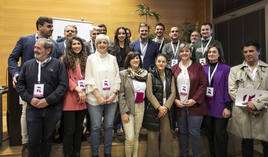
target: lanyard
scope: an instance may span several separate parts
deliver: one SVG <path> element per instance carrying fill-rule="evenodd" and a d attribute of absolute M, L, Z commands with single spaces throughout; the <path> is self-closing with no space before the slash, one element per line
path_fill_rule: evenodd
<path fill-rule="evenodd" d="M 176 51 L 175 52 L 174 46 L 171 40 L 171 45 L 174 56 L 176 56 L 176 54 L 178 50 L 180 43 L 180 42 L 179 40 L 176 47 Z"/>
<path fill-rule="evenodd" d="M 159 48 L 159 52 L 160 51 L 164 41 L 164 37 L 163 37 L 160 43 L 161 43 Z"/>
<path fill-rule="evenodd" d="M 214 75 L 218 66 L 218 62 L 214 69 L 211 75 L 210 74 L 210 67 L 209 65 L 208 74 L 208 78 L 209 86 L 211 86 L 211 82 Z"/>
<path fill-rule="evenodd" d="M 91 52 L 95 53 L 95 50 L 93 45 L 93 41 L 91 40 L 90 39 L 91 48 Z"/>
<path fill-rule="evenodd" d="M 141 40 L 140 41 L 140 49 L 143 57 L 144 55 L 145 57 L 146 49 L 147 51 L 148 41 L 144 47 Z M 142 48 L 142 46 L 143 46 L 143 47 Z"/>
<path fill-rule="evenodd" d="M 39 85 L 41 81 L 41 63 L 42 62 L 38 61 L 38 81 L 37 79 L 38 83 Z"/>
<path fill-rule="evenodd" d="M 203 44 L 201 40 L 201 47 L 203 56 L 208 47 L 212 39 L 212 37 L 210 37 L 210 38 L 207 44 L 206 45 L 204 49 Z"/>

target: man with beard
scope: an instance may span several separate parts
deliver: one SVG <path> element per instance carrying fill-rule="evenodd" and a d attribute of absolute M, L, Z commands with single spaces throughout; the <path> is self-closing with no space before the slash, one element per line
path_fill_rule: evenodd
<path fill-rule="evenodd" d="M 199 41 L 201 37 L 200 38 L 200 33 L 196 30 L 192 32 L 190 37 L 191 45 L 193 45 L 198 41 Z"/>
<path fill-rule="evenodd" d="M 162 54 L 165 54 L 167 57 L 168 62 L 168 66 L 171 67 L 176 64 L 180 61 L 180 58 L 178 54 L 180 45 L 183 43 L 185 44 L 187 42 L 181 41 L 179 40 L 180 32 L 179 33 L 179 28 L 176 26 L 172 26 L 169 35 L 171 39 L 171 42 L 164 45 L 163 49 L 162 50 Z"/>
<path fill-rule="evenodd" d="M 137 40 L 131 43 L 130 42 L 130 47 L 132 47 L 134 51 L 136 51 L 140 53 L 142 59 L 143 65 L 143 67 L 148 71 L 150 66 L 155 64 L 155 57 L 158 55 L 159 51 L 159 44 L 155 42 L 150 39 L 149 38 L 149 27 L 147 24 L 143 23 L 141 23 L 139 27 L 139 33 L 140 39 Z"/>
<path fill-rule="evenodd" d="M 27 109 L 26 114 L 27 124 L 29 139 L 28 143 L 29 155 L 30 157 L 45 156 L 49 156 L 51 150 L 52 138 L 52 134 L 61 115 L 62 106 L 61 103 L 68 88 L 68 75 L 66 70 L 64 64 L 57 59 L 50 56 L 53 48 L 53 43 L 51 40 L 44 38 L 40 38 L 36 40 L 34 48 L 34 54 L 35 58 L 28 61 L 24 64 L 21 70 L 20 75 L 16 87 L 16 89 L 23 101 L 27 102 Z"/>
<path fill-rule="evenodd" d="M 166 26 L 162 23 L 157 23 L 155 26 L 155 33 L 156 37 L 152 40 L 160 44 L 159 47 L 159 52 L 162 52 L 162 49 L 165 44 L 169 42 L 170 42 L 170 40 L 164 37 L 165 27 Z"/>
<path fill-rule="evenodd" d="M 15 88 L 16 86 L 20 71 L 20 67 L 22 67 L 26 61 L 30 60 L 30 59 L 34 58 L 34 47 L 35 43 L 38 38 L 47 38 L 53 42 L 54 47 L 51 53 L 51 56 L 57 58 L 61 56 L 60 52 L 59 54 L 57 42 L 50 38 L 51 34 L 52 36 L 53 28 L 53 23 L 52 18 L 44 17 L 39 17 L 36 22 L 36 25 L 37 31 L 35 34 L 26 36 L 22 36 L 17 42 L 15 47 L 10 55 L 8 59 L 8 69 L 13 79 L 13 87 Z M 27 103 L 23 101 L 20 98 L 20 102 L 19 102 L 22 106 L 21 124 L 21 128 L 22 144 L 23 144 L 22 151 L 22 155 L 27 154 L 27 149 L 28 137 L 27 133 L 26 116 L 26 111 Z M 21 60 L 21 64 L 19 68 L 18 64 L 19 60 Z"/>

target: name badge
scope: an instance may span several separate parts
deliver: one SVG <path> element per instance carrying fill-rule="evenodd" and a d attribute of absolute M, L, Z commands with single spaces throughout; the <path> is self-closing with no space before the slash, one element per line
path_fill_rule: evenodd
<path fill-rule="evenodd" d="M 85 84 L 85 80 L 78 80 L 78 88 L 79 86 L 81 90 L 84 91 L 86 90 Z"/>
<path fill-rule="evenodd" d="M 205 65 L 206 63 L 206 59 L 205 58 L 201 58 L 200 57 L 199 62 L 201 65 Z"/>
<path fill-rule="evenodd" d="M 137 92 L 136 95 L 136 101 L 135 99 L 136 103 L 142 103 L 143 102 L 144 94 L 143 92 Z"/>
<path fill-rule="evenodd" d="M 188 93 L 188 89 L 187 85 L 183 84 L 181 87 L 180 92 L 181 95 L 187 95 Z"/>
<path fill-rule="evenodd" d="M 34 97 L 39 98 L 45 97 L 44 96 L 44 84 L 35 84 L 34 87 Z"/>
<path fill-rule="evenodd" d="M 207 97 L 212 98 L 213 98 L 214 92 L 214 88 L 212 87 L 207 87 L 206 94 Z"/>
<path fill-rule="evenodd" d="M 171 62 L 171 66 L 173 66 L 178 63 L 178 60 L 176 59 L 172 59 Z"/>
<path fill-rule="evenodd" d="M 103 90 L 110 90 L 110 84 L 109 79 L 104 79 L 103 82 Z"/>

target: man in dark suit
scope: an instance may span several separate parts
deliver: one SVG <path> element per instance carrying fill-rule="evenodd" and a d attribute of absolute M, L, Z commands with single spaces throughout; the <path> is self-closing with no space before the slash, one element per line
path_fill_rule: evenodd
<path fill-rule="evenodd" d="M 18 76 L 19 78 L 20 69 L 24 64 L 27 61 L 33 58 L 34 58 L 34 47 L 35 43 L 38 38 L 45 38 L 50 39 L 53 43 L 53 48 L 51 56 L 57 58 L 61 55 L 58 50 L 58 44 L 53 39 L 49 38 L 52 34 L 53 30 L 53 23 L 52 18 L 44 17 L 39 17 L 36 22 L 36 25 L 37 31 L 35 34 L 26 36 L 22 36 L 17 42 L 14 49 L 13 50 L 8 59 L 8 69 L 13 79 L 13 87 L 16 87 Z M 21 101 L 20 100 L 20 104 L 22 104 L 23 110 L 22 108 L 21 125 L 22 142 L 23 146 L 22 151 L 22 156 L 27 151 L 28 135 L 27 135 L 26 114 L 26 108 L 27 104 L 25 102 Z M 18 63 L 21 58 L 21 64 L 19 68 Z"/>
<path fill-rule="evenodd" d="M 149 27 L 147 24 L 143 23 L 141 23 L 139 27 L 139 31 L 140 39 L 137 40 L 131 43 L 130 44 L 134 51 L 140 52 L 143 63 L 144 68 L 147 70 L 149 70 L 149 67 L 155 63 L 155 57 L 158 55 L 159 51 L 159 44 L 155 42 L 150 39 L 149 38 Z"/>

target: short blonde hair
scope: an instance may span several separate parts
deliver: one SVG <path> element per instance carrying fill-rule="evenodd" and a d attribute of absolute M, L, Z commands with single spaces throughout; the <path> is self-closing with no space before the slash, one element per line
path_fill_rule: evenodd
<path fill-rule="evenodd" d="M 185 48 L 190 49 L 191 53 L 192 52 L 191 45 L 187 43 L 181 43 L 179 46 L 179 52 L 183 49 Z"/>

